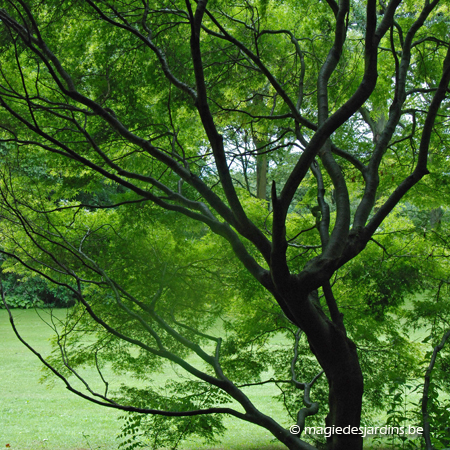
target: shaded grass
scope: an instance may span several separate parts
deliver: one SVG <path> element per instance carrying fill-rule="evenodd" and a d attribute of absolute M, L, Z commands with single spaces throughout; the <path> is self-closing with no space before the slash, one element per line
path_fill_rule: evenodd
<path fill-rule="evenodd" d="M 57 379 L 53 388 L 40 383 L 42 364 L 15 336 L 10 326 L 6 311 L 0 309 L 0 360 L 1 364 L 0 377 L 0 449 L 9 444 L 11 450 L 114 450 L 118 448 L 119 442 L 116 438 L 122 423 L 117 419 L 123 412 L 99 406 L 77 397 L 65 389 L 63 383 Z M 273 438 L 267 430 L 234 418 L 227 417 L 224 422 L 228 430 L 217 445 L 211 446 L 192 440 L 180 445 L 179 450 L 278 450 L 287 449 L 283 444 L 273 442 Z M 44 356 L 49 355 L 51 330 L 32 310 L 15 310 L 14 315 L 20 332 L 26 340 L 35 345 Z M 278 420 L 283 421 L 282 407 L 271 398 L 277 393 L 276 388 L 266 385 L 252 388 L 253 394 L 252 399 L 262 411 Z M 126 373 L 119 377 L 115 377 L 118 386 L 121 381 L 129 383 L 132 376 Z M 366 441 L 365 446 L 375 449 L 382 448 L 372 442 Z M 87 379 L 97 375 L 94 370 L 87 370 Z M 164 384 L 165 378 L 163 373 L 158 383 Z M 55 313 L 62 316 L 66 311 L 60 310 Z"/>
<path fill-rule="evenodd" d="M 117 418 L 124 413 L 85 401 L 66 390 L 63 383 L 57 379 L 53 388 L 38 382 L 42 374 L 40 361 L 16 338 L 10 326 L 6 310 L 0 310 L 0 391 L 0 448 L 5 448 L 8 443 L 11 450 L 117 450 L 119 442 L 116 437 L 122 423 Z M 200 441 L 192 441 L 180 446 L 180 450 L 279 450 L 287 448 L 281 444 L 274 444 L 269 431 L 233 418 L 226 418 L 225 423 L 228 430 L 221 440 L 220 444 L 213 447 L 205 445 Z M 51 351 L 49 340 L 52 334 L 47 325 L 41 321 L 33 310 L 14 310 L 14 316 L 19 332 L 46 357 Z M 280 411 L 272 411 L 274 402 L 272 396 L 276 393 L 266 386 L 257 390 L 258 404 L 268 415 Z M 130 381 L 126 373 L 116 381 Z M 55 313 L 64 316 L 64 309 Z M 91 375 L 95 375 L 93 369 Z"/>
<path fill-rule="evenodd" d="M 85 401 L 75 396 L 65 389 L 63 384 L 58 382 L 54 389 L 39 383 L 42 365 L 36 357 L 15 337 L 9 324 L 6 311 L 0 310 L 0 358 L 2 370 L 0 372 L 0 386 L 2 393 L 0 400 L 0 449 L 9 444 L 11 449 L 50 449 L 89 448 L 87 440 L 96 444 L 93 448 L 109 449 L 116 448 L 115 431 L 118 427 L 118 412 Z M 25 338 L 35 345 L 43 355 L 48 355 L 50 350 L 48 339 L 51 334 L 49 329 L 36 315 L 34 311 L 15 310 L 14 315 L 19 329 Z"/>

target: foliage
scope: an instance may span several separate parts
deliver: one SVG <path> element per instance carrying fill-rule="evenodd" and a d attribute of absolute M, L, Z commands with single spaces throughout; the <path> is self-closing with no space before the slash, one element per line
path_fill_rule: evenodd
<path fill-rule="evenodd" d="M 263 427 L 291 450 L 313 450 L 313 446 L 288 430 L 289 423 L 360 427 L 389 405 L 396 381 L 423 378 L 423 347 L 409 336 L 411 329 L 431 329 L 433 344 L 448 325 L 448 299 L 441 294 L 448 278 L 447 206 L 448 163 L 448 89 L 450 79 L 449 6 L 436 0 L 419 5 L 409 0 L 364 1 L 192 1 L 3 0 L 0 4 L 0 230 L 6 270 L 21 278 L 33 273 L 67 291 L 77 301 L 65 320 L 52 318 L 54 353 L 45 360 L 34 350 L 52 375 L 58 376 L 71 391 L 91 401 L 130 413 L 122 432 L 131 448 L 141 445 L 134 437 L 146 432 L 151 446 L 176 445 L 182 437 L 197 434 L 210 442 L 224 430 L 222 416 L 229 415 Z M 258 408 L 254 389 L 267 384 L 278 386 L 285 416 L 276 420 Z M 326 440 L 329 450 L 362 449 L 360 434 L 334 434 Z M 111 392 L 105 374 L 110 368 L 117 373 L 128 371 L 136 381 Z M 169 367 L 176 367 L 174 378 L 161 387 L 152 378 Z M 449 391 L 448 382 L 439 370 L 434 372 L 439 390 Z M 95 367 L 98 377 L 93 383 L 81 374 L 85 367 Z M 431 409 L 435 422 L 444 417 Z M 423 300 L 431 292 L 436 301 Z"/>
<path fill-rule="evenodd" d="M 123 438 L 120 446 L 129 450 L 136 448 L 146 448 L 159 449 L 163 445 L 176 449 L 181 441 L 194 435 L 200 437 L 207 443 L 211 444 L 217 442 L 217 436 L 223 433 L 225 429 L 220 418 L 214 415 L 209 415 L 193 417 L 187 417 L 180 419 L 171 418 L 167 419 L 159 416 L 144 416 L 140 414 L 134 414 L 124 417 L 125 421 L 118 439 Z M 124 388 L 123 396 L 134 403 L 161 409 L 170 409 L 180 411 L 187 411 L 197 406 L 197 399 L 200 399 L 202 407 L 213 406 L 227 400 L 221 392 L 203 384 L 190 382 L 178 383 L 169 381 L 164 388 L 164 395 L 145 389 L 138 389 Z"/>
<path fill-rule="evenodd" d="M 56 286 L 38 277 L 22 278 L 14 273 L 7 273 L 2 276 L 3 289 L 5 293 L 5 299 L 8 307 L 13 308 L 58 307 L 67 307 L 73 305 L 74 299 L 66 289 Z M 4 304 L 0 304 L 0 308 L 4 308 Z"/>

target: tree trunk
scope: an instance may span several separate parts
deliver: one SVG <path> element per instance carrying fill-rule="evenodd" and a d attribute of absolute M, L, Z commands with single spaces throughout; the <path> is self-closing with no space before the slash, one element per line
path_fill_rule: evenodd
<path fill-rule="evenodd" d="M 362 450 L 363 442 L 359 427 L 361 418 L 363 389 L 363 377 L 355 345 L 345 334 L 342 330 L 336 328 L 334 324 L 330 324 L 331 331 L 329 341 L 319 349 L 313 348 L 317 358 L 324 370 L 328 381 L 329 389 L 329 412 L 326 419 L 326 426 L 331 434 L 327 439 L 327 450 Z"/>
<path fill-rule="evenodd" d="M 257 198 L 267 200 L 267 169 L 268 163 L 267 158 L 266 147 L 265 149 L 266 142 L 262 140 L 257 137 L 256 133 L 253 133 L 253 141 L 255 146 L 257 150 L 256 161 L 256 180 L 257 178 L 256 194 Z"/>
<path fill-rule="evenodd" d="M 335 323 L 328 319 L 318 305 L 312 300 L 307 301 L 298 312 L 302 311 L 301 317 L 296 314 L 300 328 L 305 332 L 311 349 L 325 373 L 329 386 L 329 411 L 326 421 L 327 432 L 332 432 L 327 441 L 327 450 L 362 450 L 363 442 L 360 426 L 363 392 L 364 388 L 363 377 L 355 344 L 347 336 L 343 323 Z"/>
<path fill-rule="evenodd" d="M 341 351 L 337 351 L 336 356 L 341 356 L 340 361 L 335 363 L 335 367 L 331 369 L 332 373 L 327 375 L 329 384 L 329 411 L 326 421 L 326 426 L 332 428 L 332 434 L 327 440 L 327 450 L 361 450 L 363 445 L 363 440 L 359 429 L 362 407 L 363 385 L 363 378 L 355 348 L 349 347 L 345 350 Z"/>
<path fill-rule="evenodd" d="M 258 153 L 257 158 L 257 198 L 267 200 L 267 154 L 265 153 Z"/>

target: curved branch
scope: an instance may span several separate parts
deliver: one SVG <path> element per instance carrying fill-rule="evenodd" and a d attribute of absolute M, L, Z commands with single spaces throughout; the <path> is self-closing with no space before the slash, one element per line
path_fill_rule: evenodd
<path fill-rule="evenodd" d="M 40 353 L 24 340 L 18 331 L 11 312 L 4 297 L 3 288 L 0 283 L 0 291 L 5 309 L 7 309 L 11 326 L 15 334 L 22 344 L 26 346 L 41 362 L 45 366 L 59 378 L 63 381 L 69 391 L 86 400 L 99 405 L 124 411 L 165 416 L 170 417 L 181 417 L 202 415 L 216 413 L 228 414 L 247 421 L 251 421 L 248 414 L 241 413 L 230 408 L 211 408 L 188 411 L 167 411 L 154 409 L 140 408 L 127 405 L 121 405 L 109 399 L 108 401 L 102 401 L 87 395 L 72 386 L 67 378 L 63 375 L 55 368 L 48 363 Z"/>
<path fill-rule="evenodd" d="M 438 111 L 447 94 L 447 90 L 450 83 L 450 45 L 443 64 L 443 73 L 438 88 L 433 97 L 431 104 L 427 113 L 422 133 L 419 149 L 419 154 L 416 166 L 412 174 L 403 180 L 397 188 L 375 214 L 365 229 L 372 235 L 384 219 L 392 210 L 404 195 L 428 173 L 427 164 L 428 151 L 433 128 Z"/>
<path fill-rule="evenodd" d="M 280 195 L 280 202 L 286 214 L 296 190 L 304 178 L 315 157 L 332 133 L 346 121 L 363 105 L 375 88 L 377 77 L 377 58 L 379 42 L 391 25 L 395 11 L 401 0 L 391 0 L 391 1 L 381 22 L 376 30 L 376 0 L 369 0 L 367 8 L 367 23 L 365 41 L 365 67 L 363 79 L 353 94 L 335 113 L 328 117 L 326 94 L 323 86 L 322 93 L 322 110 L 321 114 L 324 121 L 311 139 L 290 175 Z M 324 78 L 331 67 L 331 63 L 335 59 L 331 59 L 330 66 L 325 69 L 323 74 Z M 342 38 L 338 34 L 336 44 L 340 44 Z M 329 58 L 335 58 L 334 52 Z"/>
<path fill-rule="evenodd" d="M 389 117 L 385 127 L 376 143 L 366 174 L 367 180 L 364 194 L 355 214 L 353 229 L 357 230 L 364 226 L 372 210 L 375 200 L 379 182 L 378 171 L 382 158 L 399 122 L 402 112 L 402 107 L 406 98 L 406 85 L 411 57 L 411 48 L 413 39 L 418 30 L 424 25 L 426 19 L 439 2 L 439 0 L 434 0 L 433 2 L 426 4 L 418 18 L 407 32 L 403 47 L 401 60 L 399 65 L 395 54 L 396 67 L 398 65 L 396 72 L 396 87 L 394 99 L 390 108 Z"/>
<path fill-rule="evenodd" d="M 156 56 L 159 62 L 164 74 L 169 81 L 173 85 L 190 96 L 195 103 L 197 100 L 197 94 L 194 89 L 193 89 L 185 83 L 178 79 L 173 75 L 163 51 L 156 46 L 152 41 L 149 34 L 147 37 L 143 35 L 134 27 L 128 23 L 124 17 L 119 14 L 117 10 L 108 5 L 113 11 L 115 15 L 121 19 L 123 23 L 120 23 L 110 18 L 91 0 L 85 0 L 99 15 L 104 21 L 116 27 L 126 30 L 137 37 L 140 40 L 148 47 L 149 47 Z M 143 17 L 143 23 L 145 23 L 144 15 Z"/>
<path fill-rule="evenodd" d="M 244 53 L 261 71 L 288 107 L 297 122 L 312 130 L 316 126 L 313 123 L 301 116 L 296 106 L 278 81 L 270 71 L 263 63 L 260 58 L 241 42 L 229 34 L 225 29 L 209 11 L 205 11 L 208 16 L 219 29 L 222 34 L 213 31 L 204 26 L 204 29 L 207 33 L 220 39 L 226 40 L 232 43 Z"/>

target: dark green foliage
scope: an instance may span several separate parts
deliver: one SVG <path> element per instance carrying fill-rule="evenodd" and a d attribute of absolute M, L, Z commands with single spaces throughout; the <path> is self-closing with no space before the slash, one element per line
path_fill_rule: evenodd
<path fill-rule="evenodd" d="M 207 443 L 216 443 L 219 435 L 223 434 L 225 428 L 222 423 L 223 416 L 218 414 L 210 415 L 201 415 L 186 417 L 170 417 L 156 415 L 152 416 L 134 413 L 123 416 L 124 422 L 118 438 L 121 442 L 119 448 L 130 450 L 137 448 L 149 448 L 157 450 L 164 446 L 175 450 L 182 441 L 192 436 L 199 437 Z M 168 381 L 165 386 L 161 386 L 157 391 L 146 389 L 137 389 L 122 387 L 120 400 L 142 407 L 170 411 L 186 411 L 206 408 L 229 402 L 230 398 L 218 389 L 204 383 L 200 383 L 192 380 L 183 382 Z"/>
<path fill-rule="evenodd" d="M 25 309 L 38 307 L 51 308 L 65 308 L 73 305 L 75 301 L 73 294 L 64 287 L 60 287 L 41 278 L 37 277 L 25 277 L 12 273 L 4 273 L 2 275 L 2 282 L 5 295 L 5 299 L 9 307 L 14 308 L 25 308 Z M 0 303 L 0 308 L 4 308 L 3 303 Z"/>
<path fill-rule="evenodd" d="M 444 389 L 444 384 L 448 384 L 448 372 L 442 373 L 443 368 L 443 364 L 438 362 L 437 368 L 435 366 L 435 371 L 432 375 L 429 388 L 429 409 L 431 429 L 431 441 L 436 450 L 446 449 L 450 447 L 450 401 L 448 397 L 448 390 Z"/>
<path fill-rule="evenodd" d="M 388 400 L 388 405 L 386 425 L 389 427 L 394 427 L 404 432 L 388 434 L 387 439 L 390 447 L 394 450 L 412 450 L 420 448 L 421 443 L 416 436 L 408 436 L 408 426 L 418 426 L 417 417 L 414 410 L 411 411 L 411 394 L 417 390 L 403 379 L 399 378 L 392 383 L 389 389 Z"/>
<path fill-rule="evenodd" d="M 402 304 L 404 300 L 407 296 L 420 291 L 421 287 L 420 274 L 420 269 L 410 262 L 399 259 L 390 263 L 386 262 L 381 262 L 379 267 L 365 268 L 371 271 L 372 276 L 369 282 L 371 286 L 365 298 L 365 300 L 373 315 L 379 319 L 383 318 L 386 312 L 395 308 Z"/>

